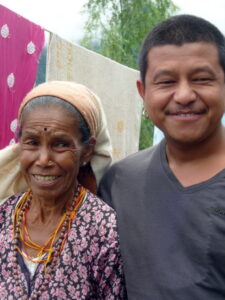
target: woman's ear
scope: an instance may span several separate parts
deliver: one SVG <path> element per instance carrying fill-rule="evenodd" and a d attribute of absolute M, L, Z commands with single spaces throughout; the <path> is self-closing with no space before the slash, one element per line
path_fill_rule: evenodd
<path fill-rule="evenodd" d="M 81 158 L 81 164 L 87 163 L 91 160 L 94 150 L 95 145 L 96 143 L 96 139 L 93 137 L 91 137 L 87 145 L 85 145 L 82 157 Z"/>
<path fill-rule="evenodd" d="M 80 164 L 81 163 L 78 175 L 78 180 L 85 188 L 89 189 L 92 193 L 96 194 L 97 192 L 97 185 L 95 175 L 90 164 L 91 159 L 93 155 L 94 149 L 96 143 L 96 139 L 93 137 L 91 137 L 88 144 L 84 146 L 84 148 L 82 156 L 80 160 Z"/>

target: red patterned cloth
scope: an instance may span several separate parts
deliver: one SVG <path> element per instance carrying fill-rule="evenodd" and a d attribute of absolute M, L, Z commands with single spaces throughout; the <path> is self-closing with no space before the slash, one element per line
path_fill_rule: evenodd
<path fill-rule="evenodd" d="M 36 78 L 38 62 L 44 43 L 44 30 L 39 26 L 29 21 L 1 5 L 0 6 L 0 68 L 1 72 L 0 83 L 0 109 L 1 113 L 0 130 L 0 149 L 11 143 L 15 143 L 15 134 L 17 126 L 17 114 L 19 106 L 22 100 L 27 93 L 34 85 Z"/>

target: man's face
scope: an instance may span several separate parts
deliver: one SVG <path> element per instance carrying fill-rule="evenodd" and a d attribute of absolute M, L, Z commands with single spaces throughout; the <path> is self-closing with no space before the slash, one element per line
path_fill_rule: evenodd
<path fill-rule="evenodd" d="M 200 42 L 188 43 L 181 46 L 169 45 L 155 47 L 150 50 L 148 56 L 148 68 L 145 79 L 145 86 L 139 80 L 138 85 L 139 92 L 144 101 L 145 107 L 152 122 L 163 131 L 168 141 L 172 140 L 179 143 L 195 143 L 207 138 L 221 129 L 221 118 L 224 112 L 225 102 L 225 82 L 224 73 L 219 61 L 218 52 L 217 48 L 213 44 Z"/>

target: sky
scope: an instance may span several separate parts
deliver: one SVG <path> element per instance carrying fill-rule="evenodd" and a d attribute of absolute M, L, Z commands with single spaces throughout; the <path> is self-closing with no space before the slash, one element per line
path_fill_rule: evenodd
<path fill-rule="evenodd" d="M 16 12 L 24 17 L 48 30 L 57 34 L 63 38 L 73 42 L 79 42 L 83 35 L 83 28 L 85 20 L 85 15 L 81 13 L 82 7 L 87 0 L 20 0 L 0 0 L 0 4 L 1 4 Z M 215 24 L 225 35 L 225 0 L 206 0 L 202 1 L 194 0 L 172 0 L 180 9 L 179 13 L 184 13 L 193 14 L 204 18 Z"/>
<path fill-rule="evenodd" d="M 45 29 L 57 34 L 62 37 L 73 42 L 77 42 L 82 38 L 83 34 L 83 28 L 85 17 L 81 12 L 83 6 L 86 1 L 87 0 L 23 0 L 0 0 L 0 4 L 10 9 L 26 18 L 31 21 L 41 26 Z"/>

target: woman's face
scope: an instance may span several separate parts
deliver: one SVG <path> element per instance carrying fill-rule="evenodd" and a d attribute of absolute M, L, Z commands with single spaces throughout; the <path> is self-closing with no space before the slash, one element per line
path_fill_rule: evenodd
<path fill-rule="evenodd" d="M 35 197 L 39 197 L 49 199 L 60 199 L 69 197 L 73 193 L 77 183 L 77 177 L 81 163 L 86 160 L 86 148 L 80 143 L 81 135 L 77 125 L 77 121 L 66 111 L 61 106 L 53 105 L 48 108 L 44 107 L 39 107 L 25 113 L 20 143 L 21 147 L 21 153 L 20 157 L 21 169 L 24 176 Z"/>

